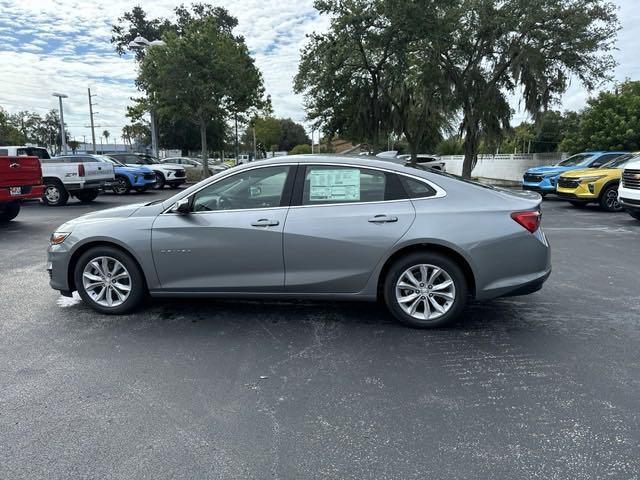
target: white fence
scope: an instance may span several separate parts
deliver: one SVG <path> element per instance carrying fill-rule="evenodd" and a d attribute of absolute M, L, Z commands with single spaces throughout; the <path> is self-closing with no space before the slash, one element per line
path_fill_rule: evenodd
<path fill-rule="evenodd" d="M 552 165 L 567 157 L 565 153 L 555 153 L 533 154 L 508 154 L 486 155 L 479 155 L 477 163 L 472 172 L 473 177 L 501 180 L 514 181 L 518 182 L 522 180 L 523 173 L 528 169 L 537 166 Z M 447 172 L 461 176 L 464 157 L 463 155 L 449 155 L 440 157 L 441 160 L 446 162 L 446 168 Z"/>

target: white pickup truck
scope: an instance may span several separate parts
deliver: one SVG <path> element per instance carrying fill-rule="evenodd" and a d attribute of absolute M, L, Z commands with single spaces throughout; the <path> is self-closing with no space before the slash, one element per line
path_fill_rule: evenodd
<path fill-rule="evenodd" d="M 101 188 L 107 183 L 114 181 L 115 177 L 112 165 L 95 161 L 88 156 L 56 158 L 51 158 L 47 150 L 41 147 L 17 146 L 0 146 L 0 155 L 17 156 L 37 156 L 40 160 L 43 178 L 44 190 L 42 199 L 45 204 L 52 206 L 64 206 L 72 196 L 84 203 L 89 203 L 97 197 Z"/>

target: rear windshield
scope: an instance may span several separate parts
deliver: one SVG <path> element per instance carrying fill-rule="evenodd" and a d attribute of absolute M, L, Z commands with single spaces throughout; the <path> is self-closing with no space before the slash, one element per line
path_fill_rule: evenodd
<path fill-rule="evenodd" d="M 29 147 L 21 147 L 23 148 L 18 148 L 16 152 L 18 156 L 33 156 L 37 157 L 41 159 L 49 159 L 50 156 L 47 150 L 43 148 Z"/>
<path fill-rule="evenodd" d="M 426 171 L 434 174 L 453 179 L 480 187 L 488 189 L 495 190 L 493 186 L 466 179 L 460 176 L 455 175 L 448 173 L 442 172 L 441 170 L 425 167 L 418 165 L 411 167 Z"/>

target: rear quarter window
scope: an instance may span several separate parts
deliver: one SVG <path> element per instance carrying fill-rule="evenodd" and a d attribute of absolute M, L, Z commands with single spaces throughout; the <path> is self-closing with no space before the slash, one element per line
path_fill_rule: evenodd
<path fill-rule="evenodd" d="M 406 193 L 409 198 L 426 198 L 431 197 L 436 195 L 436 190 L 426 183 L 412 178 L 400 175 L 400 180 L 404 189 Z"/>

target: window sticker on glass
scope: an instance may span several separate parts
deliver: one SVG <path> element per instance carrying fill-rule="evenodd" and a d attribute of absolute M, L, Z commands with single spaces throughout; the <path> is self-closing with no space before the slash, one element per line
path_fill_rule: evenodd
<path fill-rule="evenodd" d="M 310 173 L 310 185 L 309 200 L 312 202 L 325 201 L 360 201 L 360 169 L 332 169 L 312 170 Z"/>

